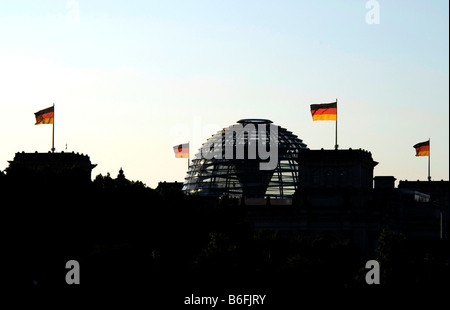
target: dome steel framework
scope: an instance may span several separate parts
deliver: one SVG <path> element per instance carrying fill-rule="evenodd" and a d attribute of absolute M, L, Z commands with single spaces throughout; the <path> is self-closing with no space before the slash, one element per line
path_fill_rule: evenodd
<path fill-rule="evenodd" d="M 189 167 L 183 186 L 183 191 L 187 193 L 218 197 L 224 195 L 235 197 L 243 197 L 247 199 L 258 199 L 270 197 L 272 199 L 291 199 L 298 185 L 298 166 L 297 159 L 300 150 L 307 148 L 301 139 L 286 129 L 272 124 L 271 120 L 257 119 L 242 119 L 236 124 L 223 129 L 215 134 L 205 142 L 196 154 Z M 259 143 L 268 143 L 263 146 L 269 146 L 270 140 L 277 141 L 276 168 L 268 170 L 260 170 L 260 163 L 269 161 L 249 155 L 250 149 Z M 226 147 L 232 147 L 235 155 L 238 147 L 243 147 L 244 153 L 243 158 L 236 157 L 230 158 L 224 157 Z M 211 152 L 212 148 L 217 145 L 221 146 L 219 156 L 204 156 Z M 250 131 L 241 130 L 231 136 L 226 133 L 238 127 L 255 128 Z M 273 128 L 278 130 L 269 130 Z"/>

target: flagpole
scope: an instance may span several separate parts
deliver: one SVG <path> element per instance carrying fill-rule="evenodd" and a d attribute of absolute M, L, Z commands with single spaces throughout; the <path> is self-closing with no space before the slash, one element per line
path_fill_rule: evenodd
<path fill-rule="evenodd" d="M 55 116 L 55 105 L 53 102 L 53 119 L 52 134 L 52 148 L 51 150 L 53 154 L 55 150 L 54 145 L 54 132 Z"/>
<path fill-rule="evenodd" d="M 337 101 L 338 101 L 336 97 L 336 115 L 335 130 L 335 150 L 339 149 L 338 148 L 337 139 L 337 129 L 338 117 L 337 108 L 338 104 L 337 106 Z"/>
<path fill-rule="evenodd" d="M 428 162 L 428 181 L 431 181 L 430 170 L 430 162 L 431 152 L 431 148 L 430 137 L 428 141 L 429 143 L 429 147 Z"/>
<path fill-rule="evenodd" d="M 190 141 L 188 141 L 188 171 L 189 169 L 190 155 Z"/>

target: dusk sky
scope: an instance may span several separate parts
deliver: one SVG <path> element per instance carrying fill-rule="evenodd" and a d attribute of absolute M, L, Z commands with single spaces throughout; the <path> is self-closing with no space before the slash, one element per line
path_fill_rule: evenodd
<path fill-rule="evenodd" d="M 317 1 L 212 1 L 99 1 L 95 0 L 31 1 L 0 2 L 0 140 L 0 170 L 4 170 L 17 152 L 48 152 L 51 148 L 52 125 L 35 125 L 34 113 L 55 103 L 55 152 L 66 151 L 88 154 L 96 166 L 91 176 L 109 173 L 115 178 L 121 166 L 128 179 L 142 181 L 152 188 L 160 181 L 184 181 L 188 160 L 175 158 L 172 146 L 191 141 L 191 160 L 203 142 L 218 130 L 244 118 L 266 118 L 296 134 L 311 149 L 334 149 L 335 121 L 312 122 L 310 105 L 338 100 L 338 143 L 341 149 L 364 149 L 372 152 L 373 159 L 379 163 L 374 170 L 374 176 L 394 175 L 399 180 L 427 180 L 427 157 L 416 157 L 413 145 L 431 139 L 431 175 L 433 180 L 449 179 L 449 1 L 379 0 L 379 23 L 367 23 L 367 0 Z"/>

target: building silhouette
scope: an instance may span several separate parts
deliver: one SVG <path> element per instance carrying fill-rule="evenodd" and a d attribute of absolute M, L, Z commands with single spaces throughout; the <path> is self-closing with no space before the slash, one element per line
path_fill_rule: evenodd
<path fill-rule="evenodd" d="M 189 168 L 183 190 L 188 193 L 219 197 L 225 195 L 240 197 L 243 205 L 247 208 L 249 217 L 256 229 L 271 229 L 295 235 L 329 236 L 341 241 L 357 243 L 367 255 L 375 255 L 378 237 L 383 229 L 401 234 L 413 240 L 448 238 L 449 181 L 420 181 L 416 182 L 400 181 L 399 188 L 395 187 L 395 176 L 374 176 L 374 169 L 378 163 L 374 161 L 370 152 L 362 149 L 309 150 L 299 137 L 279 126 L 279 155 L 277 167 L 271 171 L 259 171 L 255 162 L 249 159 L 203 159 L 201 153 L 208 150 L 214 142 L 219 142 L 226 146 L 225 129 L 212 136 L 202 147 Z M 267 120 L 244 119 L 238 122 L 244 124 L 259 123 L 272 123 Z M 246 147 L 252 137 L 244 137 L 243 141 Z M 239 137 L 235 137 L 234 144 L 239 143 Z"/>
<path fill-rule="evenodd" d="M 359 266 L 358 258 L 375 259 L 381 232 L 385 230 L 406 236 L 408 244 L 402 244 L 400 259 L 407 258 L 406 270 L 422 268 L 418 274 L 427 278 L 419 283 L 445 283 L 448 272 L 448 231 L 449 181 L 400 181 L 397 188 L 395 176 L 373 176 L 377 163 L 370 152 L 362 149 L 311 150 L 297 137 L 285 129 L 277 127 L 281 138 L 276 168 L 264 174 L 257 173 L 258 166 L 245 159 L 205 160 L 198 155 L 189 169 L 186 182 L 160 182 L 154 191 L 141 183 L 127 180 L 121 167 L 116 179 L 99 175 L 92 183 L 90 174 L 95 166 L 87 155 L 71 153 L 16 153 L 5 173 L 0 174 L 1 184 L 20 207 L 6 208 L 13 215 L 8 217 L 16 232 L 14 258 L 17 263 L 15 271 L 22 270 L 17 280 L 28 283 L 35 279 L 44 285 L 59 283 L 61 266 L 75 254 L 84 259 L 82 263 L 88 283 L 136 283 L 146 285 L 149 278 L 164 280 L 172 288 L 174 278 L 180 274 L 184 280 L 209 275 L 197 281 L 210 285 L 211 278 L 218 285 L 245 281 L 248 275 L 241 270 L 254 269 L 252 282 L 276 286 L 314 271 L 302 284 L 309 287 L 313 282 L 322 288 L 321 276 L 326 277 L 333 259 L 356 257 L 347 271 Z M 268 125 L 270 121 L 251 119 L 243 123 Z M 216 275 L 220 270 L 233 281 L 225 282 Z M 23 271 L 31 260 L 33 273 Z M 225 139 L 220 131 L 213 139 Z M 153 260 L 153 267 L 148 269 L 149 257 Z M 195 194 L 190 197 L 183 194 L 182 190 Z M 350 283 L 346 276 L 339 283 Z M 209 234 L 212 241 L 204 247 Z M 232 197 L 242 198 L 239 204 Z M 230 179 L 239 184 L 231 186 Z M 291 240 L 304 241 L 291 244 Z"/>
<path fill-rule="evenodd" d="M 442 218 L 442 237 L 446 239 L 448 238 L 448 231 L 450 218 L 449 213 L 450 182 L 442 180 L 440 181 L 400 181 L 398 188 L 406 191 L 407 190 L 419 192 L 429 195 L 430 199 L 429 201 L 433 206 L 439 217 Z"/>
<path fill-rule="evenodd" d="M 268 196 L 274 204 L 282 204 L 291 203 L 293 195 L 297 189 L 298 181 L 298 166 L 296 162 L 300 150 L 306 149 L 306 145 L 296 135 L 284 128 L 277 126 L 277 136 L 269 128 L 273 121 L 262 119 L 242 119 L 235 124 L 223 129 L 215 134 L 204 143 L 190 165 L 184 183 L 183 192 L 205 196 L 221 196 L 225 195 L 244 199 L 247 203 L 264 204 Z M 278 150 L 275 169 L 269 170 L 262 170 L 258 168 L 263 160 L 249 156 L 249 145 L 255 146 L 261 142 L 269 144 L 270 139 L 278 141 Z M 204 155 L 209 153 L 213 147 L 219 145 L 221 150 L 219 156 L 209 159 Z M 255 130 L 247 131 L 243 130 L 238 132 L 235 136 L 227 136 L 227 132 L 239 127 L 244 129 L 249 128 Z M 238 147 L 243 147 L 244 157 L 239 159 L 236 155 Z M 226 148 L 232 148 L 234 158 L 226 158 Z M 267 135 L 260 134 L 260 130 L 266 131 Z"/>
<path fill-rule="evenodd" d="M 183 187 L 183 183 L 175 181 L 176 182 L 169 182 L 163 181 L 165 182 L 159 182 L 157 188 L 156 186 L 155 190 L 162 193 L 167 193 L 173 191 L 181 191 Z"/>
<path fill-rule="evenodd" d="M 83 182 L 90 182 L 92 171 L 97 165 L 96 164 L 92 164 L 88 155 L 81 154 L 72 152 L 68 153 L 63 152 L 59 153 L 54 153 L 50 152 L 46 153 L 33 153 L 17 152 L 13 160 L 9 162 L 9 167 L 6 168 L 7 173 L 13 177 L 30 176 L 43 176 L 43 179 L 53 176 L 59 178 L 59 177 L 76 178 L 76 181 Z"/>
<path fill-rule="evenodd" d="M 426 240 L 448 238 L 448 182 L 440 181 L 425 181 L 420 183 L 402 182 L 398 189 L 394 186 L 396 179 L 392 176 L 373 176 L 373 168 L 377 163 L 373 161 L 370 152 L 362 150 L 302 150 L 299 155 L 299 184 L 292 206 L 260 208 L 250 208 L 249 215 L 256 229 L 272 229 L 295 235 L 328 236 L 340 241 L 356 243 L 369 256 L 374 256 L 380 234 L 383 229 L 401 234 L 411 240 Z M 440 217 L 441 209 L 443 214 L 442 221 Z"/>

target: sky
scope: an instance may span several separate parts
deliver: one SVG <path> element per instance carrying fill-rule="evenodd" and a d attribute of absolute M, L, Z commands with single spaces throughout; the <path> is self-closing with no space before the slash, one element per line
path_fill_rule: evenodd
<path fill-rule="evenodd" d="M 413 145 L 431 139 L 431 176 L 433 180 L 449 180 L 449 1 L 386 0 L 304 1 L 227 0 L 179 1 L 101 1 L 97 0 L 29 1 L 0 1 L 0 140 L 0 170 L 4 170 L 17 152 L 48 152 L 51 148 L 52 125 L 35 125 L 34 113 L 55 104 L 55 150 L 88 154 L 96 166 L 91 176 L 109 173 L 115 177 L 121 167 L 128 179 L 141 181 L 153 188 L 161 181 L 183 181 L 187 170 L 187 159 L 175 159 L 172 146 L 190 141 L 191 158 L 211 135 L 243 118 L 266 118 L 296 134 L 311 149 L 334 149 L 335 121 L 312 122 L 310 105 L 338 100 L 338 142 L 340 149 L 363 149 L 371 152 L 374 160 L 380 163 L 374 169 L 374 176 L 393 176 L 400 180 L 427 180 L 428 157 L 416 157 Z"/>

